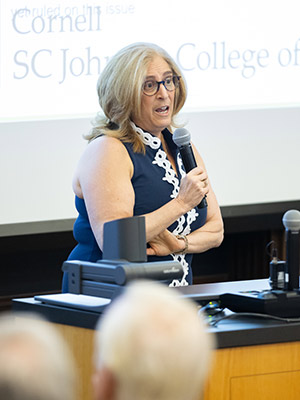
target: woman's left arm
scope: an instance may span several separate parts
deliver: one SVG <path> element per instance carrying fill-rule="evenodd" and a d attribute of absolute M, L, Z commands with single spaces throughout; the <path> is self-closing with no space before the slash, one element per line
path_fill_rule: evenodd
<path fill-rule="evenodd" d="M 215 247 L 217 247 L 222 243 L 224 234 L 223 222 L 219 205 L 208 178 L 207 182 L 209 190 L 207 196 L 207 218 L 205 224 L 200 228 L 187 235 L 188 244 L 187 253 L 200 253 Z M 149 242 L 150 248 L 147 249 L 147 255 L 165 255 L 183 250 L 186 246 L 185 242 L 181 239 L 176 238 L 168 229 Z M 200 155 L 194 146 L 192 144 L 197 165 L 202 167 L 206 171 L 204 163 Z"/>
<path fill-rule="evenodd" d="M 224 234 L 223 222 L 220 209 L 215 195 L 211 186 L 209 178 L 208 178 L 207 182 L 209 190 L 207 196 L 207 216 L 206 223 L 200 228 L 188 235 L 188 253 L 200 253 L 214 247 L 218 247 L 222 243 Z M 196 148 L 192 144 L 197 165 L 202 166 L 206 170 L 203 160 Z"/>

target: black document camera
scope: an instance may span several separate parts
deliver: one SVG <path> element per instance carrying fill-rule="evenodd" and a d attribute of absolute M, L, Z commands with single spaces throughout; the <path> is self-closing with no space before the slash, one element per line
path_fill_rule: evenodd
<path fill-rule="evenodd" d="M 175 279 L 182 279 L 183 275 L 183 266 L 178 262 L 173 260 L 157 262 L 147 262 L 146 247 L 145 218 L 141 216 L 127 218 L 111 221 L 104 224 L 104 228 L 103 259 L 96 262 L 91 262 L 78 260 L 72 261 L 65 261 L 62 268 L 64 272 L 68 272 L 68 281 L 69 293 L 88 295 L 112 299 L 119 295 L 126 284 L 131 281 L 137 279 L 150 279 L 169 284 Z"/>

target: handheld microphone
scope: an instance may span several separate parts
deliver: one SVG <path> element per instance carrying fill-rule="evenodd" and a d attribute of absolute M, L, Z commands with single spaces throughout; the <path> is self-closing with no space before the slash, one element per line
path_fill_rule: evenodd
<path fill-rule="evenodd" d="M 286 229 L 286 258 L 287 270 L 289 275 L 288 286 L 288 290 L 293 290 L 299 288 L 299 241 L 300 219 L 300 212 L 297 210 L 288 210 L 284 215 L 282 219 L 283 224 Z"/>
<path fill-rule="evenodd" d="M 173 136 L 173 140 L 175 144 L 179 147 L 179 151 L 183 162 L 184 167 L 187 173 L 196 167 L 197 165 L 192 148 L 190 141 L 191 136 L 188 130 L 184 128 L 179 128 L 174 131 Z M 206 196 L 204 196 L 197 208 L 203 208 L 207 207 L 207 203 Z"/>

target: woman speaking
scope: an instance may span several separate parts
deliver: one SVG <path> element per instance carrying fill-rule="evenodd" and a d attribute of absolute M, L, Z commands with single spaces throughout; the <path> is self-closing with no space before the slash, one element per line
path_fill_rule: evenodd
<path fill-rule="evenodd" d="M 135 43 L 124 48 L 111 58 L 100 76 L 97 87 L 100 105 L 103 113 L 97 117 L 92 130 L 86 138 L 89 142 L 79 162 L 74 176 L 73 185 L 76 207 L 79 214 L 74 226 L 74 236 L 78 243 L 69 256 L 69 260 L 82 260 L 94 262 L 102 258 L 103 232 L 104 222 L 139 215 L 145 216 L 148 261 L 178 260 L 182 265 L 184 270 L 183 278 L 172 282 L 173 286 L 192 284 L 192 272 L 191 265 L 193 253 L 199 253 L 220 245 L 223 239 L 223 224 L 220 210 L 202 159 L 195 147 L 192 148 L 198 166 L 187 173 L 184 169 L 179 149 L 172 140 L 172 133 L 176 125 L 175 118 L 185 103 L 187 93 L 184 79 L 178 67 L 166 51 L 156 45 L 147 43 Z M 208 207 L 200 208 L 196 207 L 206 195 Z M 63 282 L 63 292 L 68 291 L 66 272 Z"/>

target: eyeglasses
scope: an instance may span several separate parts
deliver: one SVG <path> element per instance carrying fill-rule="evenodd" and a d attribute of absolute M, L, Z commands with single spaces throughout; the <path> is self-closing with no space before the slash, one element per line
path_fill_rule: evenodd
<path fill-rule="evenodd" d="M 161 84 L 164 84 L 163 85 L 167 91 L 174 91 L 179 85 L 180 76 L 171 75 L 167 77 L 166 76 L 165 80 L 160 81 L 156 81 L 152 79 L 145 81 L 142 87 L 143 93 L 148 96 L 152 96 L 156 94 L 159 90 Z"/>

